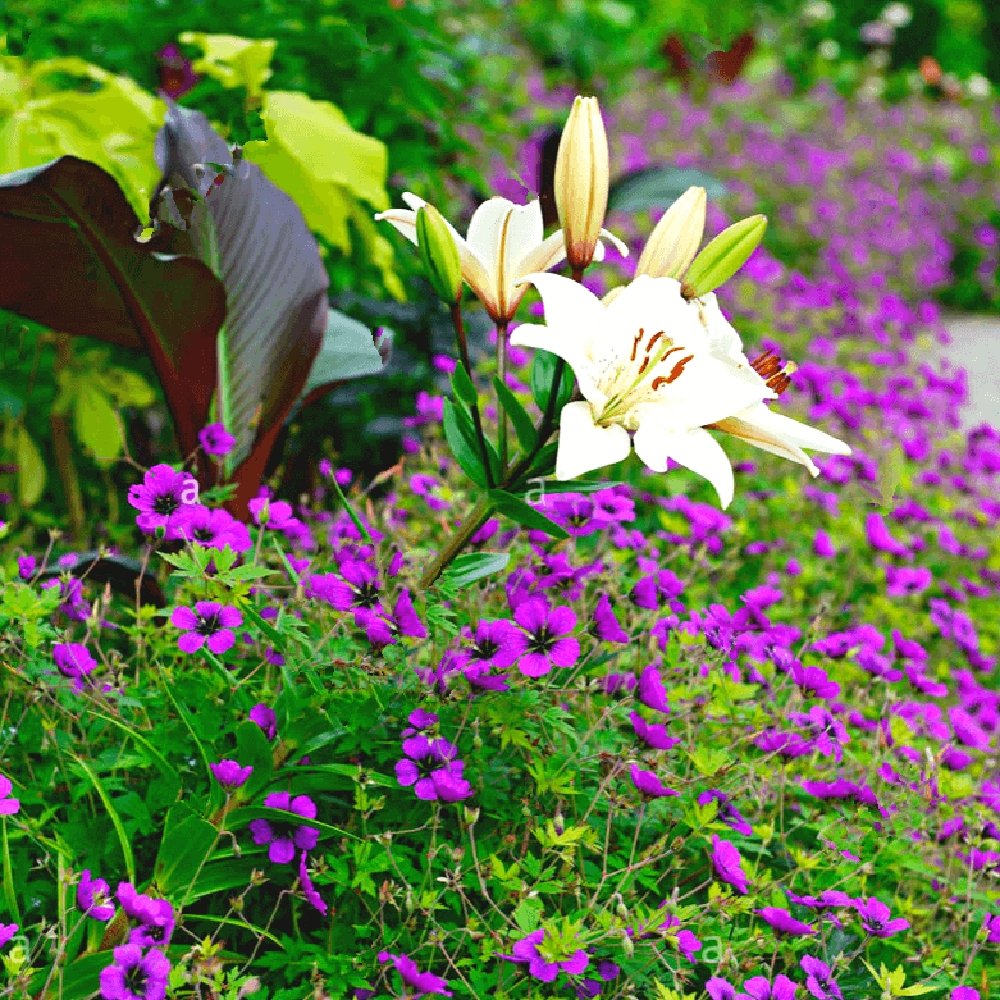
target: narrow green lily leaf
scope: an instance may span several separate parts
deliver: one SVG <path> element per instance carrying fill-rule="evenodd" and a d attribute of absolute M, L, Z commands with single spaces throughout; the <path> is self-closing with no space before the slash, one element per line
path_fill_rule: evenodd
<path fill-rule="evenodd" d="M 532 507 L 521 498 L 502 490 L 496 489 L 490 491 L 489 495 L 495 509 L 517 523 L 529 529 L 542 531 L 558 539 L 564 539 L 569 537 L 568 533 L 560 526 Z"/>
<path fill-rule="evenodd" d="M 691 264 L 686 275 L 685 284 L 689 286 L 695 296 L 702 296 L 712 291 L 730 278 L 739 270 L 762 241 L 768 221 L 764 215 L 755 215 L 734 224 L 715 237 L 698 255 Z"/>
<path fill-rule="evenodd" d="M 525 451 L 529 451 L 534 446 L 537 437 L 533 421 L 521 403 L 510 389 L 500 380 L 498 376 L 494 376 L 493 382 L 496 389 L 499 402 L 511 420 L 521 446 Z"/>
<path fill-rule="evenodd" d="M 549 398 L 554 374 L 558 358 L 549 352 L 537 350 L 534 355 L 530 376 L 531 389 L 537 406 L 544 412 Z M 575 380 L 571 370 L 566 365 L 560 384 L 556 408 L 557 414 L 572 396 Z"/>
<path fill-rule="evenodd" d="M 443 427 L 446 441 L 453 455 L 463 470 L 476 485 L 486 489 L 487 482 L 470 417 L 467 424 L 461 418 L 468 415 L 467 411 L 458 407 L 452 400 L 446 399 L 443 405 Z"/>
<path fill-rule="evenodd" d="M 473 406 L 477 403 L 478 395 L 475 386 L 463 364 L 459 363 L 456 367 L 451 382 L 454 395 L 469 407 Z"/>
<path fill-rule="evenodd" d="M 116 832 L 129 880 L 134 883 L 136 879 L 135 874 L 135 864 L 131 844 L 131 839 L 127 834 L 121 819 L 103 783 L 85 760 L 72 752 L 70 756 L 89 781 L 100 799 Z"/>
<path fill-rule="evenodd" d="M 442 575 L 442 580 L 452 589 L 460 589 L 478 580 L 503 570 L 509 563 L 510 553 L 488 552 L 478 552 L 476 553 L 464 553 L 456 557 Z"/>

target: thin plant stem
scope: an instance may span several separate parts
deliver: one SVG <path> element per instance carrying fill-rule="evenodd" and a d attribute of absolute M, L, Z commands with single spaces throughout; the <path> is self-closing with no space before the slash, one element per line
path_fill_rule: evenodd
<path fill-rule="evenodd" d="M 497 339 L 496 353 L 497 363 L 497 377 L 502 384 L 506 385 L 507 367 L 507 336 L 508 322 L 498 322 L 496 327 Z M 508 421 L 506 412 L 499 398 L 497 404 L 499 429 L 498 430 L 498 445 L 501 473 L 506 470 L 508 451 Z"/>
<path fill-rule="evenodd" d="M 438 579 L 443 571 L 463 549 L 469 540 L 488 518 L 492 508 L 492 502 L 488 496 L 483 496 L 477 502 L 466 518 L 456 534 L 425 571 L 420 581 L 421 588 L 428 588 Z"/>
<path fill-rule="evenodd" d="M 467 340 L 460 302 L 456 302 L 452 305 L 450 310 L 452 322 L 455 330 L 462 363 L 471 382 L 473 375 L 468 350 Z M 495 485 L 492 474 L 481 417 L 477 400 L 473 403 L 472 412 L 473 422 L 480 449 L 480 456 L 488 486 L 491 490 Z"/>

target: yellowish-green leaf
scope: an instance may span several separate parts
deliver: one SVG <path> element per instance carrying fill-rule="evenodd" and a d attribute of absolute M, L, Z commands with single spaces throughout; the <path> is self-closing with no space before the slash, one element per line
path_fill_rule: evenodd
<path fill-rule="evenodd" d="M 141 220 L 148 217 L 148 201 L 157 181 L 157 169 L 150 152 L 165 110 L 162 101 L 125 76 L 117 76 L 76 57 L 54 58 L 33 63 L 16 56 L 0 56 L 0 174 L 40 165 L 68 153 L 93 162 L 112 174 Z M 80 88 L 66 89 L 66 77 L 81 81 Z"/>
<path fill-rule="evenodd" d="M 14 462 L 18 466 L 17 479 L 17 493 L 20 506 L 31 507 L 40 499 L 46 482 L 46 470 L 40 451 L 24 426 L 18 423 L 13 432 L 13 446 Z"/>
<path fill-rule="evenodd" d="M 264 84 L 272 74 L 270 64 L 276 45 L 275 39 L 252 39 L 226 34 L 213 34 L 198 32 L 184 32 L 179 36 L 182 43 L 199 46 L 204 55 L 193 62 L 193 69 L 230 88 L 243 87 L 251 99 L 259 97 Z"/>
<path fill-rule="evenodd" d="M 152 387 L 141 375 L 128 369 L 116 367 L 109 370 L 107 374 L 100 379 L 100 383 L 103 390 L 114 399 L 118 406 L 125 406 L 144 407 L 152 405 L 156 397 L 155 393 Z"/>
<path fill-rule="evenodd" d="M 257 164 L 268 178 L 285 192 L 292 192 L 310 228 L 332 245 L 348 253 L 352 251 L 350 227 L 357 231 L 368 257 L 379 268 L 391 293 L 402 296 L 402 286 L 393 272 L 393 252 L 391 244 L 378 233 L 371 212 L 389 207 L 385 185 L 387 173 L 387 152 L 383 143 L 352 129 L 342 112 L 331 102 L 314 100 L 297 92 L 272 91 L 264 94 L 261 112 L 268 140 L 247 142 L 242 152 L 246 159 Z"/>
<path fill-rule="evenodd" d="M 74 429 L 78 439 L 88 454 L 100 464 L 109 464 L 117 458 L 121 451 L 121 432 L 116 412 L 107 395 L 93 382 L 80 382 L 73 403 Z"/>

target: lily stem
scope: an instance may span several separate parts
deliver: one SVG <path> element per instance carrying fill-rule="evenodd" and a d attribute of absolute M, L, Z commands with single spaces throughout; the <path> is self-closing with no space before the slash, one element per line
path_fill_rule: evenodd
<path fill-rule="evenodd" d="M 458 344 L 462 363 L 471 382 L 473 375 L 468 350 L 467 340 L 460 302 L 456 302 L 451 306 L 450 313 Z M 490 464 L 481 417 L 477 400 L 472 405 L 472 417 L 480 451 L 480 456 L 488 487 L 492 489 L 495 485 Z M 503 464 L 501 459 L 501 469 Z"/>
<path fill-rule="evenodd" d="M 497 339 L 496 355 L 497 359 L 497 376 L 501 383 L 506 385 L 507 363 L 507 321 L 498 322 L 496 329 Z M 499 428 L 498 439 L 499 461 L 501 472 L 506 471 L 508 447 L 508 424 L 507 413 L 498 397 L 497 402 Z"/>
<path fill-rule="evenodd" d="M 488 518 L 492 510 L 492 501 L 488 494 L 481 497 L 467 516 L 464 522 L 445 548 L 437 556 L 421 577 L 420 586 L 425 589 L 431 586 L 440 576 L 443 571 L 463 549 L 469 540 Z"/>

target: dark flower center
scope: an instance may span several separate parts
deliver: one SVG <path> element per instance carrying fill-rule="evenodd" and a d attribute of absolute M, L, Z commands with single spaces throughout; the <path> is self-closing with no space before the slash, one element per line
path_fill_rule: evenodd
<path fill-rule="evenodd" d="M 202 528 L 197 528 L 193 533 L 194 539 L 201 542 L 213 541 L 215 537 L 215 532 L 209 528 L 204 527 Z"/>
<path fill-rule="evenodd" d="M 201 635 L 212 635 L 219 631 L 221 627 L 218 614 L 214 614 L 209 616 L 198 615 L 198 623 L 196 627 L 196 632 Z"/>
<path fill-rule="evenodd" d="M 493 657 L 499 650 L 499 644 L 491 638 L 487 638 L 477 642 L 472 649 L 473 656 L 478 659 L 487 660 Z"/>
<path fill-rule="evenodd" d="M 141 997 L 145 995 L 147 980 L 147 973 L 138 966 L 134 966 L 128 972 L 125 978 L 127 989 L 136 996 Z"/>
<path fill-rule="evenodd" d="M 355 605 L 367 608 L 370 608 L 378 602 L 379 593 L 377 584 L 373 582 L 366 582 L 355 589 Z"/>
<path fill-rule="evenodd" d="M 531 652 L 542 653 L 548 652 L 554 645 L 556 641 L 556 637 L 550 632 L 548 625 L 543 625 L 534 633 L 530 635 L 529 640 L 528 647 Z"/>
<path fill-rule="evenodd" d="M 178 498 L 172 493 L 159 494 L 154 500 L 152 506 L 154 512 L 159 515 L 169 515 L 176 511 L 179 505 Z"/>

